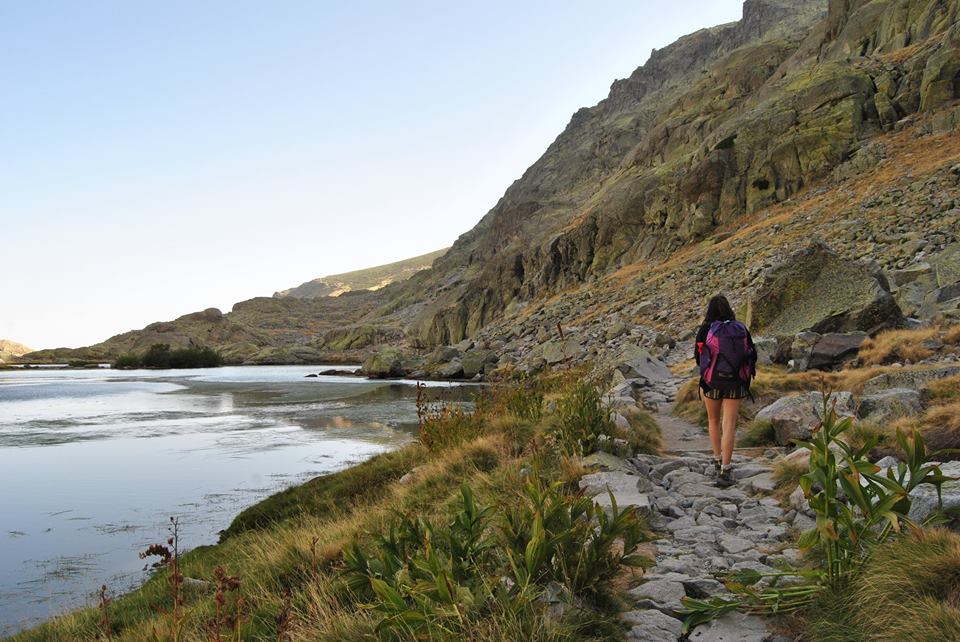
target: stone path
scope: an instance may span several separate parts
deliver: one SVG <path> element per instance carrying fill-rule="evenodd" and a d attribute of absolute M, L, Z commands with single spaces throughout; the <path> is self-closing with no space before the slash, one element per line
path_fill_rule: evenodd
<path fill-rule="evenodd" d="M 677 381 L 661 382 L 657 394 L 668 397 L 651 407 L 641 397 L 637 403 L 653 410 L 662 430 L 667 454 L 663 456 L 640 455 L 624 460 L 606 454 L 595 461 L 603 470 L 584 476 L 580 485 L 589 492 L 602 493 L 596 500 L 604 499 L 609 487 L 620 506 L 632 505 L 646 513 L 651 527 L 662 536 L 653 543 L 656 565 L 645 574 L 642 582 L 623 597 L 634 607 L 621 616 L 630 627 L 628 641 L 661 642 L 681 639 L 681 620 L 674 614 L 684 596 L 703 598 L 729 595 L 721 579 L 729 572 L 747 568 L 768 574 L 799 563 L 801 553 L 791 545 L 794 528 L 809 528 L 812 524 L 808 513 L 782 509 L 775 498 L 762 496 L 775 488 L 771 467 L 781 453 L 772 449 L 759 456 L 751 456 L 755 451 L 738 451 L 733 458 L 735 486 L 725 489 L 716 488 L 712 475 L 713 465 L 706 431 L 671 414 Z M 770 632 L 768 619 L 734 612 L 694 629 L 686 639 L 702 642 L 786 642 L 792 639 Z M 810 509 L 798 504 L 801 511 Z"/>
<path fill-rule="evenodd" d="M 692 451 L 711 452 L 711 447 L 709 437 L 705 429 L 672 414 L 675 406 L 674 402 L 658 404 L 654 417 L 661 429 L 665 453 L 682 453 Z"/>

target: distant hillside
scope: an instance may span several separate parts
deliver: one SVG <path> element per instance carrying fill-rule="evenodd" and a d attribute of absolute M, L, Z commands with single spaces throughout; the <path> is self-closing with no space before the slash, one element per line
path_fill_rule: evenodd
<path fill-rule="evenodd" d="M 8 361 L 12 358 L 21 356 L 32 351 L 31 349 L 24 345 L 16 342 L 4 339 L 0 339 L 0 363 Z"/>
<path fill-rule="evenodd" d="M 345 292 L 360 290 L 378 290 L 392 283 L 404 281 L 417 272 L 431 267 L 435 259 L 443 255 L 448 248 L 389 264 L 340 274 L 324 276 L 304 283 L 296 287 L 274 293 L 274 297 L 313 298 L 332 296 L 336 297 Z"/>

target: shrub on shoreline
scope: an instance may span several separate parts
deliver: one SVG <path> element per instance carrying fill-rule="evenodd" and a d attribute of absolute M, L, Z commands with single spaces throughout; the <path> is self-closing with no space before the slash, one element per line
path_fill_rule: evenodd
<path fill-rule="evenodd" d="M 141 368 L 154 369 L 181 369 L 219 367 L 223 365 L 223 360 L 220 354 L 210 347 L 196 347 L 171 350 L 169 344 L 153 344 L 144 354 L 128 353 L 119 356 L 112 364 L 113 369 L 137 369 Z"/>

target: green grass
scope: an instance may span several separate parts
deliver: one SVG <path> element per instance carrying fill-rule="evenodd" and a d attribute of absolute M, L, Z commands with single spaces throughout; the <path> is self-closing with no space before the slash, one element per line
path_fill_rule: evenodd
<path fill-rule="evenodd" d="M 483 435 L 451 443 L 432 452 L 417 443 L 277 494 L 238 515 L 217 545 L 197 547 L 180 557 L 180 571 L 186 577 L 212 582 L 217 567 L 240 578 L 239 594 L 245 601 L 240 629 L 244 640 L 277 640 L 277 618 L 284 607 L 284 592 L 288 589 L 294 618 L 290 640 L 384 640 L 390 637 L 377 628 L 378 614 L 369 610 L 346 585 L 342 574 L 345 549 L 355 541 L 366 548 L 401 514 L 418 516 L 442 527 L 454 518 L 462 484 L 469 484 L 480 504 L 495 506 L 497 516 L 508 514 L 524 502 L 521 490 L 531 470 L 539 470 L 545 479 L 560 480 L 565 493 L 575 496 L 576 480 L 566 478 L 572 464 L 544 445 L 544 429 L 551 416 L 536 425 L 515 418 L 508 408 L 527 416 L 537 403 L 519 404 L 515 398 L 486 406 Z M 585 641 L 617 639 L 622 631 L 616 619 L 617 601 L 595 602 L 591 608 L 573 610 L 569 616 L 559 620 L 548 617 L 541 602 L 520 610 L 494 602 L 480 612 L 466 630 L 432 637 L 437 640 L 493 640 Z M 168 570 L 161 569 L 141 588 L 110 603 L 107 614 L 112 640 L 119 642 L 169 640 L 171 593 Z M 86 608 L 55 619 L 12 638 L 15 642 L 83 641 L 103 639 L 100 611 Z M 208 623 L 214 615 L 216 591 L 211 583 L 186 587 L 183 597 L 184 623 L 180 642 L 209 641 Z M 549 395 L 567 396 L 566 386 L 558 379 L 546 386 Z M 590 585 L 590 591 L 604 593 L 610 579 Z M 401 484 L 399 478 L 413 471 L 412 475 Z"/>
<path fill-rule="evenodd" d="M 737 442 L 737 447 L 757 447 L 775 444 L 775 435 L 773 427 L 769 421 L 757 420 L 752 420 L 745 425 L 739 432 Z"/>
<path fill-rule="evenodd" d="M 303 484 L 281 491 L 246 509 L 239 514 L 221 536 L 223 540 L 248 530 L 265 528 L 287 520 L 306 517 L 328 518 L 352 507 L 376 501 L 382 498 L 393 483 L 426 460 L 426 450 L 418 444 L 412 444 L 398 450 L 376 456 L 362 463 L 339 472 L 315 478 Z"/>
<path fill-rule="evenodd" d="M 809 611 L 808 632 L 812 639 L 824 642 L 893 642 L 903 640 L 922 642 L 937 642 L 960 639 L 960 536 L 944 530 L 927 530 L 915 535 L 894 540 L 878 548 L 862 572 L 845 592 L 827 594 Z"/>

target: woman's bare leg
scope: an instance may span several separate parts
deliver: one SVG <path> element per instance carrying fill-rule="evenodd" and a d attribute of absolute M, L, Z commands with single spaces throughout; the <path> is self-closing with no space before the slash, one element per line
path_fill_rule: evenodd
<path fill-rule="evenodd" d="M 724 399 L 722 402 L 722 464 L 725 466 L 730 464 L 735 443 L 735 437 L 739 408 L 741 404 L 741 399 Z"/>
<path fill-rule="evenodd" d="M 708 429 L 711 445 L 715 459 L 719 460 L 721 457 L 721 412 L 723 404 L 723 400 L 716 400 L 705 397 L 703 399 L 706 408 L 708 419 Z"/>

